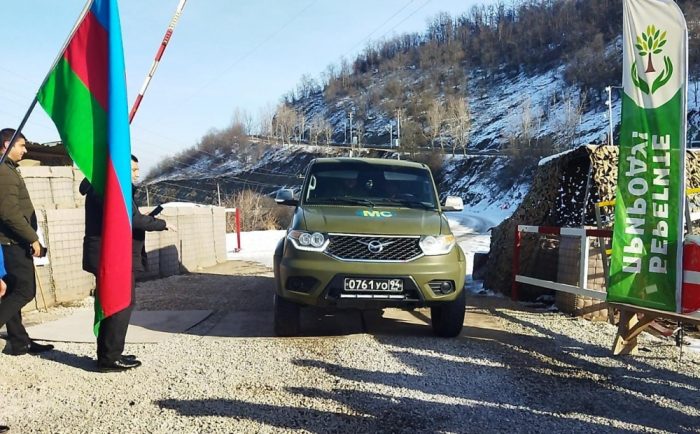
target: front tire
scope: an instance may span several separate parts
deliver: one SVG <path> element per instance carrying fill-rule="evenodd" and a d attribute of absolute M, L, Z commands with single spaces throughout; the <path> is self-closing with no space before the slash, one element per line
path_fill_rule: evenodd
<path fill-rule="evenodd" d="M 297 336 L 300 332 L 300 307 L 297 303 L 287 300 L 276 294 L 274 296 L 274 331 L 277 336 L 284 337 L 288 337 Z"/>
<path fill-rule="evenodd" d="M 455 337 L 459 335 L 463 327 L 466 307 L 466 291 L 463 289 L 453 301 L 448 302 L 441 306 L 431 308 L 431 321 L 434 332 L 437 336 L 444 337 Z"/>

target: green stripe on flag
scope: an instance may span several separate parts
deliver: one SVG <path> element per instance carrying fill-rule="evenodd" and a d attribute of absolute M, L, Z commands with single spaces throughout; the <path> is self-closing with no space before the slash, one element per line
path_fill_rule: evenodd
<path fill-rule="evenodd" d="M 56 125 L 68 153 L 98 192 L 104 192 L 107 155 L 107 118 L 106 113 L 72 69 L 66 60 L 62 58 L 50 75 L 46 83 L 40 90 L 38 94 L 38 101 L 42 106 Z"/>

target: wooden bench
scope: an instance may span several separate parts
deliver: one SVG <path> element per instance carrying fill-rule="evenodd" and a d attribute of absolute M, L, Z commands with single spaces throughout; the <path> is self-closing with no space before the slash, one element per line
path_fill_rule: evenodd
<path fill-rule="evenodd" d="M 686 315 L 673 312 L 665 311 L 622 303 L 616 303 L 610 302 L 608 305 L 610 309 L 618 309 L 620 312 L 620 317 L 618 325 L 618 329 L 613 346 L 613 355 L 634 355 L 638 354 L 638 349 L 637 336 L 649 326 L 652 321 L 661 318 L 688 324 L 700 325 L 700 317 Z M 637 317 L 639 313 L 643 316 L 641 318 Z"/>

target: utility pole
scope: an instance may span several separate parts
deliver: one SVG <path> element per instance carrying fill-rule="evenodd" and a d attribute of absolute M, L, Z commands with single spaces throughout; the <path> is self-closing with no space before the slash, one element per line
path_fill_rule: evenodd
<path fill-rule="evenodd" d="M 607 85 L 606 89 L 608 94 L 608 98 L 607 103 L 609 110 L 609 120 L 610 132 L 609 141 L 608 141 L 611 146 L 613 145 L 613 133 L 612 114 L 611 93 L 611 87 Z"/>
<path fill-rule="evenodd" d="M 145 188 L 147 199 L 147 206 L 151 207 L 150 206 L 150 198 L 149 191 L 147 186 L 145 186 Z"/>
<path fill-rule="evenodd" d="M 612 147 L 613 145 L 613 130 L 612 109 L 612 105 L 611 96 L 612 88 L 622 88 L 622 86 L 608 86 L 605 88 L 608 93 L 608 98 L 606 104 L 608 105 L 609 111 L 609 122 L 610 130 L 609 135 L 610 133 L 609 143 Z"/>
<path fill-rule="evenodd" d="M 390 134 L 389 139 L 390 143 L 390 149 L 393 148 L 393 124 L 391 123 L 389 123 Z"/>
<path fill-rule="evenodd" d="M 399 108 L 397 111 L 397 147 L 398 149 L 401 145 L 400 136 L 400 116 L 401 112 Z M 400 160 L 400 152 L 397 148 L 397 159 Z"/>
<path fill-rule="evenodd" d="M 344 121 L 343 123 L 344 131 L 344 142 L 342 143 L 346 144 L 347 142 L 347 125 Z"/>
<path fill-rule="evenodd" d="M 218 180 L 217 182 L 217 188 L 218 204 L 220 208 L 221 206 L 221 201 L 220 188 Z"/>
<path fill-rule="evenodd" d="M 354 147 L 353 133 L 352 126 L 352 115 L 353 117 L 352 111 L 349 115 L 350 137 L 350 142 L 351 146 L 350 153 L 350 157 L 354 156 L 353 155 Z"/>

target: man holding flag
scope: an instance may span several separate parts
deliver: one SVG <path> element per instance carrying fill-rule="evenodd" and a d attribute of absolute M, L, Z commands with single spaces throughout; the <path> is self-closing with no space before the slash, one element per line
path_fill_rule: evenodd
<path fill-rule="evenodd" d="M 146 215 L 140 213 L 136 204 L 132 202 L 132 259 L 131 302 L 130 306 L 106 318 L 101 321 L 97 341 L 97 354 L 98 368 L 103 372 L 114 372 L 127 370 L 140 366 L 141 362 L 131 355 L 123 355 L 124 346 L 130 318 L 135 302 L 135 272 L 144 271 L 144 267 L 147 257 L 142 257 L 146 231 L 162 231 L 167 229 L 176 230 L 163 220 Z M 86 178 L 79 186 L 80 193 L 86 196 L 85 209 L 85 235 L 83 247 L 83 269 L 97 276 L 99 268 L 103 226 L 104 222 L 103 200 Z M 131 161 L 131 179 L 134 184 L 139 177 L 138 160 L 132 154 Z"/>
<path fill-rule="evenodd" d="M 95 302 L 95 318 L 94 331 L 100 341 L 105 330 L 99 324 L 106 319 L 132 306 L 132 210 L 131 151 L 123 50 L 117 0 L 89 0 L 40 89 L 33 104 L 38 101 L 53 121 L 68 152 L 103 203 L 103 215 L 99 264 Z"/>

